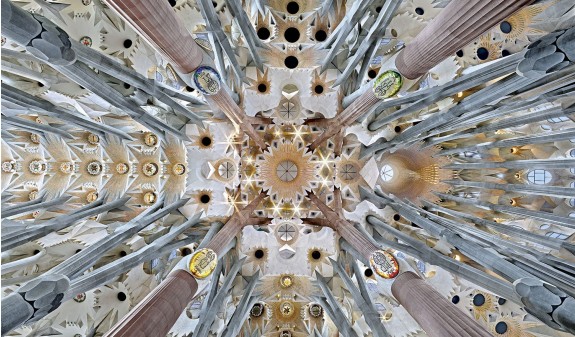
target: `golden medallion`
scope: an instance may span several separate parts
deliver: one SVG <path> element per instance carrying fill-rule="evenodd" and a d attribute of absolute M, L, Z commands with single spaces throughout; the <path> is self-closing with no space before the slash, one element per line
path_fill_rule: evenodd
<path fill-rule="evenodd" d="M 91 203 L 97 200 L 98 198 L 98 193 L 94 191 L 90 192 L 86 195 L 86 201 L 87 203 Z"/>
<path fill-rule="evenodd" d="M 149 205 L 153 204 L 155 203 L 157 199 L 157 195 L 153 192 L 146 192 L 143 197 L 143 200 L 144 204 Z"/>
<path fill-rule="evenodd" d="M 99 143 L 99 139 L 100 140 L 98 135 L 91 133 L 90 133 L 87 138 L 87 140 L 90 144 L 95 145 L 97 145 Z"/>
<path fill-rule="evenodd" d="M 285 317 L 289 317 L 293 315 L 294 311 L 294 307 L 292 303 L 287 301 L 285 301 L 280 304 L 280 311 L 281 315 Z"/>
<path fill-rule="evenodd" d="M 212 250 L 207 248 L 203 248 L 195 252 L 190 261 L 189 268 L 190 273 L 197 279 L 203 279 L 211 275 L 217 265 L 217 254 Z"/>
<path fill-rule="evenodd" d="M 144 163 L 144 165 L 142 167 L 142 171 L 144 175 L 150 177 L 156 175 L 159 169 L 158 165 L 156 163 L 148 162 L 149 163 Z"/>
<path fill-rule="evenodd" d="M 293 283 L 292 277 L 288 275 L 282 275 L 280 279 L 280 284 L 282 288 L 289 288 Z"/>
<path fill-rule="evenodd" d="M 116 172 L 119 174 L 124 174 L 128 172 L 129 171 L 129 167 L 128 164 L 124 163 L 118 163 L 116 166 Z"/>
<path fill-rule="evenodd" d="M 186 169 L 186 168 L 183 164 L 179 163 L 176 163 L 172 168 L 172 172 L 176 175 L 182 175 L 185 173 Z"/>
<path fill-rule="evenodd" d="M 38 134 L 32 133 L 30 135 L 30 139 L 32 143 L 37 144 L 41 143 L 40 142 L 40 136 Z"/>
<path fill-rule="evenodd" d="M 146 133 L 144 136 L 144 142 L 147 146 L 152 147 L 158 144 L 158 138 L 155 134 L 151 133 Z"/>
<path fill-rule="evenodd" d="M 30 201 L 37 199 L 38 195 L 38 190 L 33 190 L 29 192 L 28 197 Z"/>

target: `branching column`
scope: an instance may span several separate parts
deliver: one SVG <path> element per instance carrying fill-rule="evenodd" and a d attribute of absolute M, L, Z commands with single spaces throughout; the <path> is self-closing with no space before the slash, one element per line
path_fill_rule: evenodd
<path fill-rule="evenodd" d="M 368 261 L 373 252 L 379 250 L 379 247 L 371 241 L 350 223 L 346 220 L 342 218 L 334 211 L 322 202 L 315 194 L 312 193 L 307 196 L 315 206 L 316 205 L 327 219 L 328 223 L 330 223 L 332 228 L 336 231 Z"/>
<path fill-rule="evenodd" d="M 534 0 L 471 0 L 469 1 L 453 1 L 448 4 L 435 19 L 430 22 L 405 49 L 400 52 L 395 60 L 395 68 L 405 79 L 414 80 L 428 72 L 432 68 L 448 57 L 452 55 L 489 29 L 523 7 L 530 4 Z M 342 127 L 349 125 L 369 111 L 380 99 L 368 88 L 367 90 L 333 120 L 331 126 L 316 138 L 309 148 L 313 150 L 340 131 Z M 388 70 L 384 64 L 381 76 Z M 377 84 L 379 77 L 373 83 Z"/>
<path fill-rule="evenodd" d="M 392 284 L 392 293 L 408 312 L 420 325 L 427 334 L 432 337 L 490 337 L 491 335 L 477 322 L 460 310 L 414 273 L 404 270 L 399 270 L 400 274 L 396 276 Z M 371 262 L 374 253 L 381 250 L 359 230 L 332 210 L 314 195 L 313 193 L 307 196 L 322 212 L 335 229 L 354 249 Z"/>
<path fill-rule="evenodd" d="M 196 254 L 209 254 L 203 256 L 205 263 L 212 263 L 213 259 L 219 259 L 227 246 L 248 221 L 249 216 L 265 196 L 266 194 L 262 193 L 248 205 L 234 214 L 217 234 L 212 239 L 205 248 L 199 249 L 191 255 L 181 260 L 175 268 L 161 284 L 156 288 L 125 317 L 114 326 L 105 336 L 110 337 L 166 336 L 171 328 L 188 304 L 201 293 L 210 284 L 210 275 L 214 270 L 207 270 L 202 266 L 208 275 L 201 278 L 195 277 L 193 267 Z"/>
<path fill-rule="evenodd" d="M 391 287 L 393 295 L 426 332 L 428 336 L 445 337 L 490 337 L 491 335 L 477 322 L 466 315 L 454 305 L 413 272 L 407 271 L 397 276 Z"/>
<path fill-rule="evenodd" d="M 333 136 L 342 130 L 342 127 L 347 126 L 369 111 L 380 99 L 375 96 L 374 92 L 370 89 L 368 89 L 359 97 L 330 122 L 330 126 L 321 134 L 313 142 L 310 146 L 310 150 L 314 150 L 318 147 L 325 141 Z"/>
<path fill-rule="evenodd" d="M 167 1 L 145 0 L 104 0 L 108 5 L 118 12 L 120 16 L 130 23 L 135 30 L 143 36 L 175 67 L 186 84 L 194 87 L 198 87 L 196 78 L 192 78 L 201 65 L 206 65 L 215 72 L 211 66 L 214 62 L 202 50 L 192 37 Z M 266 148 L 263 140 L 248 121 L 246 116 L 232 99 L 220 82 L 217 91 L 208 93 L 202 88 L 197 88 L 206 95 L 213 95 L 213 99 L 208 99 L 208 103 L 213 103 L 226 114 L 232 122 L 243 129 L 260 148 Z"/>
<path fill-rule="evenodd" d="M 442 10 L 438 16 L 434 19 L 399 53 L 395 64 L 399 72 L 408 79 L 414 79 L 423 75 L 436 65 L 468 44 L 474 39 L 518 10 L 534 1 L 532 0 L 469 0 L 467 1 L 452 1 Z"/>
<path fill-rule="evenodd" d="M 108 332 L 105 336 L 165 336 L 188 304 L 192 301 L 196 294 L 198 289 L 198 284 L 195 278 L 187 271 L 180 269 L 170 273 L 164 281 L 151 293 L 133 310 Z"/>
<path fill-rule="evenodd" d="M 238 235 L 242 228 L 250 222 L 250 214 L 252 213 L 267 194 L 263 192 L 249 204 L 240 211 L 236 212 L 226 223 L 224 226 L 205 247 L 208 248 L 219 254 L 229 243 L 237 235 Z"/>

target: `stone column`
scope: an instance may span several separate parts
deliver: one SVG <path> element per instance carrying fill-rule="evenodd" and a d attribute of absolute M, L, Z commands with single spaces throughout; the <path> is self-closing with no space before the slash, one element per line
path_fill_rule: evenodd
<path fill-rule="evenodd" d="M 325 141 L 341 131 L 342 127 L 347 126 L 369 111 L 380 99 L 374 95 L 373 90 L 368 89 L 344 110 L 333 119 L 330 122 L 329 127 L 316 138 L 310 146 L 310 150 L 314 150 L 321 145 Z"/>
<path fill-rule="evenodd" d="M 198 249 L 195 253 L 181 260 L 172 272 L 141 302 L 125 317 L 112 328 L 105 336 L 113 337 L 166 336 L 169 331 L 188 304 L 204 290 L 210 283 L 210 276 L 216 266 L 215 262 L 222 257 L 226 248 L 248 220 L 249 216 L 267 194 L 261 193 L 258 197 L 240 211 L 235 212 L 222 228 L 210 241 L 205 248 Z"/>
<path fill-rule="evenodd" d="M 170 273 L 166 279 L 157 287 L 125 317 L 109 331 L 104 336 L 127 337 L 158 336 L 166 336 L 173 325 L 189 303 L 192 301 L 198 290 L 198 284 L 195 278 L 189 272 L 179 269 Z"/>
<path fill-rule="evenodd" d="M 266 145 L 263 140 L 248 121 L 247 117 L 231 97 L 217 72 L 213 67 L 214 62 L 197 44 L 167 1 L 147 0 L 105 0 L 106 4 L 115 10 L 158 51 L 159 51 L 178 72 L 182 80 L 188 85 L 196 88 L 203 93 L 212 108 L 222 110 L 235 125 L 243 129 L 260 148 L 265 149 Z"/>
<path fill-rule="evenodd" d="M 147 0 L 105 0 L 105 3 L 116 11 L 141 35 L 157 50 L 161 52 L 168 61 L 180 71 L 185 74 L 192 72 L 202 64 L 203 58 L 203 52 L 192 37 L 167 1 Z"/>
<path fill-rule="evenodd" d="M 486 331 L 481 325 L 455 306 L 449 301 L 441 295 L 422 279 L 412 272 L 408 271 L 397 276 L 391 287 L 392 294 L 404 307 L 425 331 L 429 337 L 491 337 L 491 334 Z"/>
<path fill-rule="evenodd" d="M 236 211 L 219 232 L 207 243 L 206 248 L 213 250 L 219 257 L 221 253 L 228 245 L 236 235 L 238 235 L 242 228 L 249 223 L 250 214 L 251 214 L 267 194 L 263 192 L 249 204 L 241 210 Z"/>
<path fill-rule="evenodd" d="M 501 0 L 472 0 L 468 1 L 451 1 L 433 21 L 429 23 L 405 49 L 400 52 L 395 60 L 395 68 L 406 80 L 414 80 L 428 72 L 432 68 L 468 44 L 474 39 L 518 10 L 534 1 L 532 0 L 517 0 L 513 1 Z M 310 145 L 310 149 L 314 150 L 322 143 L 340 131 L 342 127 L 348 125 L 369 111 L 380 100 L 396 95 L 397 91 L 389 92 L 385 95 L 376 95 L 368 89 L 334 119 L 330 127 L 326 130 Z M 376 82 L 387 72 L 386 65 L 381 68 L 384 73 L 380 74 Z"/>
<path fill-rule="evenodd" d="M 474 39 L 512 14 L 523 7 L 530 4 L 533 0 L 470 0 L 466 1 L 452 1 L 442 10 L 438 16 L 429 23 L 405 49 L 401 51 L 396 60 L 395 64 L 400 73 L 408 79 L 415 79 L 424 74 L 436 65 L 468 44 Z"/>
<path fill-rule="evenodd" d="M 459 309 L 435 290 L 422 279 L 412 272 L 404 269 L 407 263 L 398 263 L 395 273 L 400 272 L 397 276 L 387 273 L 393 281 L 392 286 L 392 294 L 405 308 L 410 315 L 417 321 L 429 337 L 490 337 L 491 335 L 478 323 Z M 388 262 L 396 259 L 391 254 L 384 252 L 368 238 L 366 234 L 359 230 L 328 207 L 312 193 L 307 197 L 321 210 L 333 227 L 353 248 L 370 261 L 370 265 L 376 274 L 380 275 L 381 260 L 385 258 Z M 382 270 L 386 272 L 391 270 Z"/>

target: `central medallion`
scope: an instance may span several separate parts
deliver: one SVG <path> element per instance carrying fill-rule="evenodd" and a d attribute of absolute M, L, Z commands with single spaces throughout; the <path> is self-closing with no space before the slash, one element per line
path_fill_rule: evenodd
<path fill-rule="evenodd" d="M 295 180 L 298 174 L 298 168 L 296 163 L 290 160 L 285 160 L 281 162 L 280 162 L 276 169 L 276 173 L 278 177 L 281 181 L 288 182 Z"/>
<path fill-rule="evenodd" d="M 239 173 L 241 177 L 241 185 L 242 201 L 248 202 L 259 195 L 264 190 L 268 196 L 256 212 L 259 216 L 278 217 L 285 219 L 296 217 L 315 217 L 320 213 L 306 198 L 307 193 L 311 191 L 321 196 L 326 204 L 330 204 L 333 199 L 333 192 L 335 172 L 335 163 L 333 150 L 328 147 L 309 152 L 309 145 L 313 140 L 313 133 L 320 132 L 311 127 L 287 125 L 282 126 L 272 125 L 258 129 L 265 137 L 268 147 L 263 151 L 258 147 L 249 142 L 243 142 Z"/>
<path fill-rule="evenodd" d="M 269 152 L 263 154 L 264 160 L 261 161 L 259 167 L 264 186 L 263 187 L 270 190 L 270 195 L 276 195 L 278 201 L 282 200 L 287 201 L 288 199 L 295 200 L 298 194 L 303 195 L 305 191 L 310 189 L 310 182 L 315 181 L 316 165 L 311 160 L 311 156 L 300 143 L 283 142 L 271 147 Z"/>

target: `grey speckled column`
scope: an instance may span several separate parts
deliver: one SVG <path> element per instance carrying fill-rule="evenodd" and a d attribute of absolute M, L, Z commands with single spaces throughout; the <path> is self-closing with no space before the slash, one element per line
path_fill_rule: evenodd
<path fill-rule="evenodd" d="M 27 321 L 34 315 L 34 309 L 19 293 L 15 293 L 10 295 L 3 299 L 2 304 L 1 334 L 3 335 L 7 333 L 11 330 Z"/>
<path fill-rule="evenodd" d="M 404 307 L 430 337 L 492 337 L 481 325 L 455 306 L 449 301 L 441 295 L 422 279 L 412 272 L 405 272 L 396 277 L 393 283 L 391 289 L 393 295 Z"/>
<path fill-rule="evenodd" d="M 433 21 L 429 23 L 405 49 L 401 51 L 396 60 L 396 67 L 402 75 L 409 79 L 414 79 L 424 74 L 436 65 L 468 44 L 474 39 L 512 14 L 523 7 L 530 4 L 534 0 L 467 0 L 465 1 L 451 1 Z"/>

